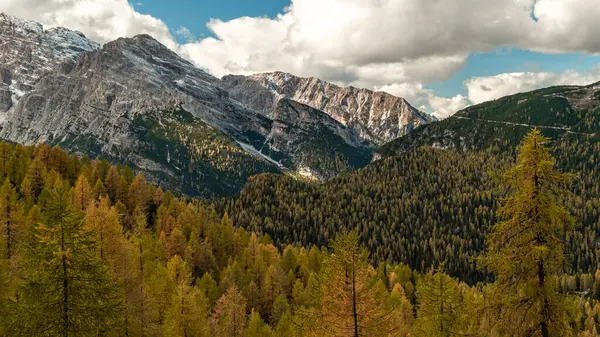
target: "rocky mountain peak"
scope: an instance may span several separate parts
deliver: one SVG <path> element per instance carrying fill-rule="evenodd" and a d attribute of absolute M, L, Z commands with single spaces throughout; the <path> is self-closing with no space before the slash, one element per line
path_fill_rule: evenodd
<path fill-rule="evenodd" d="M 43 26 L 39 23 L 32 21 L 22 19 L 8 15 L 4 13 L 0 13 L 0 24 L 3 30 L 11 30 L 18 34 L 25 35 L 30 35 L 39 36 L 43 34 Z"/>
<path fill-rule="evenodd" d="M 222 79 L 223 85 L 235 99 L 252 108 L 268 114 L 281 98 L 287 98 L 323 111 L 342 124 L 355 130 L 361 138 L 375 145 L 379 145 L 404 135 L 418 126 L 432 121 L 433 117 L 414 108 L 404 99 L 385 92 L 375 92 L 364 88 L 342 87 L 314 77 L 306 78 L 299 77 L 283 72 L 274 72 L 257 74 L 249 76 L 226 76 Z"/>
<path fill-rule="evenodd" d="M 101 46 L 79 32 L 61 28 L 45 29 L 37 23 L 0 15 L 0 138 L 22 144 L 50 143 L 71 151 L 130 165 L 134 169 L 145 173 L 153 182 L 163 184 L 185 193 L 210 196 L 234 193 L 254 174 L 283 171 L 322 180 L 331 178 L 342 172 L 363 167 L 371 161 L 375 145 L 404 134 L 414 127 L 428 121 L 427 116 L 410 106 L 404 99 L 387 94 L 349 87 L 345 88 L 314 78 L 303 78 L 280 72 L 250 76 L 228 76 L 220 80 L 198 68 L 147 34 L 114 40 Z"/>
<path fill-rule="evenodd" d="M 5 113 L 12 109 L 26 93 L 30 92 L 42 76 L 59 68 L 63 62 L 73 62 L 83 53 L 99 49 L 100 45 L 86 38 L 82 33 L 62 28 L 55 28 L 44 30 L 43 26 L 36 22 L 21 19 L 0 13 L 0 121 L 5 120 Z"/>

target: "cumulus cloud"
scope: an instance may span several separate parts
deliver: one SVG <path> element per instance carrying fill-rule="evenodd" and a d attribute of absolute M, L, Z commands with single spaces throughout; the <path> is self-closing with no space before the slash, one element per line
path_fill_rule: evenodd
<path fill-rule="evenodd" d="M 170 48 L 177 50 L 178 46 L 165 23 L 149 15 L 139 14 L 127 0 L 1 0 L 0 5 L 0 11 L 25 19 L 38 21 L 47 27 L 61 26 L 80 31 L 89 38 L 98 42 L 103 43 L 113 40 L 119 37 L 130 37 L 141 33 L 149 34 Z"/>
<path fill-rule="evenodd" d="M 434 80 L 445 80 L 464 65 L 470 52 L 489 52 L 500 46 L 510 46 L 529 50 L 554 53 L 569 52 L 600 53 L 600 41 L 593 33 L 600 29 L 600 9 L 595 0 L 499 0 L 495 1 L 465 0 L 452 1 L 438 0 L 423 1 L 409 0 L 293 0 L 286 12 L 272 19 L 243 17 L 229 21 L 212 20 L 208 25 L 215 36 L 182 47 L 193 61 L 205 67 L 218 77 L 232 72 L 246 74 L 276 70 L 281 70 L 304 76 L 315 76 L 340 84 L 370 87 L 402 95 L 414 104 L 444 117 L 469 104 L 467 98 L 461 95 L 451 98 L 438 97 L 430 91 L 422 89 L 422 84 Z M 470 84 L 470 96 L 476 101 L 516 89 L 492 89 L 488 92 L 480 87 L 479 92 Z M 528 87 L 524 77 L 522 87 Z M 541 84 L 544 80 L 531 80 Z"/>
<path fill-rule="evenodd" d="M 413 81 L 425 81 L 444 78 L 464 62 L 469 53 L 490 51 L 499 46 L 507 45 L 544 52 L 600 52 L 600 42 L 593 33 L 600 29 L 600 9 L 595 0 L 498 0 L 493 2 L 476 0 L 445 1 L 387 0 L 366 1 L 360 0 L 293 0 L 285 13 L 272 19 L 244 17 L 225 22 L 218 20 L 211 21 L 208 26 L 216 36 L 188 46 L 190 56 L 218 74 L 240 71 L 254 72 L 272 68 L 274 62 L 284 70 L 320 68 L 327 72 L 334 68 L 340 73 L 348 72 L 348 67 L 363 69 L 363 67 L 392 68 L 394 76 L 409 74 Z M 228 57 L 217 62 L 214 55 Z M 532 19 L 533 12 L 538 21 Z"/>
<path fill-rule="evenodd" d="M 403 83 L 401 84 L 397 84 L 387 85 L 379 87 L 375 87 L 376 90 L 387 92 L 397 96 L 403 97 L 414 106 L 421 110 L 433 113 L 436 117 L 441 119 L 449 117 L 458 111 L 467 107 L 470 103 L 466 96 L 460 95 L 450 98 L 436 96 L 433 90 L 424 88 L 421 83 Z"/>
<path fill-rule="evenodd" d="M 434 111 L 435 116 L 441 119 L 446 118 L 452 115 L 470 105 L 468 99 L 462 95 L 459 94 L 454 97 L 450 98 L 439 97 L 435 96 L 430 99 L 430 106 Z"/>
<path fill-rule="evenodd" d="M 244 74 L 280 70 L 303 76 L 315 76 L 339 84 L 387 90 L 394 94 L 401 94 L 415 105 L 444 117 L 467 104 L 468 100 L 460 95 L 450 98 L 439 97 L 422 87 L 424 83 L 447 79 L 464 65 L 470 53 L 491 51 L 501 46 L 551 53 L 576 52 L 600 55 L 600 40 L 595 35 L 600 29 L 600 7 L 595 0 L 455 0 L 293 0 L 283 13 L 273 18 L 259 17 L 241 17 L 230 21 L 212 20 L 206 25 L 215 35 L 196 41 L 185 27 L 174 30 L 174 34 L 189 42 L 178 45 L 165 23 L 150 16 L 140 14 L 127 0 L 1 0 L 0 11 L 38 21 L 48 26 L 64 26 L 81 31 L 94 40 L 105 42 L 123 36 L 147 33 L 216 76 L 233 73 Z M 494 98 L 498 95 L 554 83 L 560 78 L 577 81 L 587 74 L 520 73 L 473 79 L 465 83 L 469 92 L 468 99 L 475 103 Z"/>
<path fill-rule="evenodd" d="M 176 35 L 182 39 L 189 43 L 194 42 L 196 39 L 195 35 L 186 27 L 184 26 L 180 26 L 175 32 Z"/>
<path fill-rule="evenodd" d="M 524 92 L 546 87 L 560 85 L 585 85 L 600 81 L 600 65 L 597 65 L 591 72 L 583 73 L 570 70 L 558 73 L 546 72 L 525 72 L 500 74 L 495 76 L 471 78 L 465 84 L 468 90 L 468 98 L 473 104 L 477 104 L 520 92 Z"/>

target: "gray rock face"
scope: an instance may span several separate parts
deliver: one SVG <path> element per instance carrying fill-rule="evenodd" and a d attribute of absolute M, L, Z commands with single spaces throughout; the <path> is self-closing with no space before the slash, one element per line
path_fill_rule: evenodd
<path fill-rule="evenodd" d="M 10 91 L 8 86 L 4 84 L 0 84 L 0 112 L 7 112 L 12 106 L 12 95 Z"/>
<path fill-rule="evenodd" d="M 71 66 L 65 66 L 42 78 L 31 93 L 24 97 L 2 130 L 0 136 L 22 143 L 33 143 L 47 141 L 59 135 L 77 136 L 84 134 L 94 135 L 102 144 L 105 152 L 113 146 L 127 146 L 135 139 L 127 139 L 125 131 L 136 115 L 152 113 L 180 106 L 212 125 L 216 125 L 229 132 L 241 132 L 239 125 L 226 123 L 232 118 L 240 117 L 245 125 L 252 125 L 251 115 L 242 113 L 227 100 L 227 93 L 214 84 L 215 79 L 188 63 L 148 36 L 143 35 L 130 39 L 120 39 L 105 45 L 101 50 L 84 54 Z"/>
<path fill-rule="evenodd" d="M 44 74 L 55 71 L 60 63 L 75 60 L 81 53 L 99 49 L 99 44 L 89 40 L 81 33 L 62 28 L 52 29 L 45 31 L 39 23 L 23 20 L 0 13 L 0 83 L 9 87 L 0 87 L 4 91 L 0 108 L 0 112 L 5 112 L 19 100 L 23 95 L 32 90 L 36 83 Z M 11 102 L 5 99 L 6 91 L 10 92 Z"/>
<path fill-rule="evenodd" d="M 317 84 L 282 74 L 276 78 L 281 89 L 266 89 L 258 78 L 232 77 L 220 80 L 199 69 L 147 35 L 121 39 L 105 44 L 102 48 L 79 33 L 60 28 L 44 31 L 41 25 L 0 14 L 0 138 L 28 145 L 43 142 L 60 146 L 68 150 L 127 164 L 146 175 L 155 182 L 186 193 L 210 196 L 235 193 L 250 175 L 266 172 L 289 171 L 321 180 L 330 178 L 346 170 L 362 167 L 369 163 L 378 140 L 400 134 L 419 120 L 416 113 L 401 99 L 357 89 L 345 89 L 326 84 L 327 89 L 320 93 L 315 88 Z M 377 117 L 363 118 L 367 110 L 376 111 Z M 385 113 L 395 116 L 387 125 L 384 117 Z M 396 113 L 395 108 L 407 110 Z"/>
<path fill-rule="evenodd" d="M 346 127 L 321 111 L 307 106 L 290 99 L 280 99 L 271 112 L 270 117 L 274 122 L 263 146 L 263 153 L 267 153 L 270 157 L 278 159 L 285 166 L 293 164 L 299 174 L 320 180 L 326 180 L 334 177 L 344 171 L 366 166 L 374 151 L 352 130 Z"/>
<path fill-rule="evenodd" d="M 352 87 L 340 87 L 316 78 L 301 78 L 282 72 L 259 74 L 249 76 L 226 76 L 222 79 L 224 88 L 229 91 L 230 95 L 252 109 L 268 115 L 280 99 L 287 98 L 323 111 L 342 124 L 356 131 L 361 138 L 376 145 L 380 145 L 406 134 L 418 126 L 431 122 L 433 117 L 414 108 L 407 101 L 384 92 L 375 92 L 365 89 L 359 89 Z"/>

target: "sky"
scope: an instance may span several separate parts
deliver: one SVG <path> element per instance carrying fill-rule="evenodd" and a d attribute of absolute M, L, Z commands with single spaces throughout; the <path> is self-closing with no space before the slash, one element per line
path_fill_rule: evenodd
<path fill-rule="evenodd" d="M 219 77 L 229 74 L 249 74 L 273 71 L 283 71 L 305 77 L 316 77 L 339 84 L 385 91 L 405 98 L 416 107 L 444 118 L 467 106 L 480 103 L 514 93 L 555 85 L 574 84 L 582 85 L 600 81 L 600 41 L 596 34 L 600 29 L 600 8 L 594 0 L 283 0 L 0 0 L 0 11 L 26 19 L 38 21 L 47 27 L 62 26 L 80 31 L 90 38 L 101 43 L 142 33 L 149 34 L 199 67 Z"/>

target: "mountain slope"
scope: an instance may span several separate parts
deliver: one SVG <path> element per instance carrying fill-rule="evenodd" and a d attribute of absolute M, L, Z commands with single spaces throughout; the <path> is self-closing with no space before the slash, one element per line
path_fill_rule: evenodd
<path fill-rule="evenodd" d="M 598 266 L 596 242 L 600 239 L 600 169 L 600 88 L 595 85 L 581 87 L 558 87 L 510 96 L 463 110 L 453 117 L 417 128 L 414 132 L 379 148 L 379 155 L 385 157 L 364 168 L 321 184 L 313 184 L 273 175 L 254 177 L 238 196 L 217 202 L 219 210 L 226 211 L 237 224 L 269 234 L 277 243 L 326 244 L 337 232 L 352 228 L 362 234 L 363 243 L 370 249 L 374 261 L 401 261 L 418 270 L 425 271 L 444 262 L 447 272 L 470 282 L 485 280 L 487 276 L 475 267 L 474 259 L 485 247 L 484 238 L 490 225 L 497 221 L 497 207 L 507 191 L 499 186 L 498 178 L 514 160 L 516 146 L 534 125 L 552 138 L 550 145 L 559 169 L 573 174 L 575 180 L 569 192 L 561 196 L 562 201 L 576 219 L 576 225 L 565 237 L 566 257 L 574 272 L 594 272 Z M 256 226 L 260 219 L 268 219 L 263 226 Z"/>
<path fill-rule="evenodd" d="M 503 149 L 516 146 L 522 138 L 531 128 L 536 127 L 546 135 L 556 140 L 565 137 L 596 138 L 600 132 L 600 87 L 595 84 L 587 86 L 570 86 L 554 87 L 513 95 L 467 108 L 444 120 L 425 125 L 411 134 L 388 143 L 378 149 L 378 158 L 389 156 L 421 146 L 431 146 L 439 148 L 451 148 L 463 150 L 477 150 L 495 146 Z"/>
<path fill-rule="evenodd" d="M 347 127 L 321 110 L 291 99 L 278 99 L 268 114 L 253 109 L 231 97 L 221 81 L 199 69 L 147 35 L 119 39 L 100 47 L 79 33 L 61 29 L 44 31 L 39 24 L 2 15 L 1 25 L 3 68 L 0 72 L 4 90 L 0 95 L 4 106 L 0 134 L 0 138 L 24 144 L 44 142 L 63 147 L 68 150 L 127 164 L 144 173 L 155 183 L 164 183 L 172 188 L 189 194 L 207 196 L 229 195 L 239 190 L 249 176 L 260 173 L 290 171 L 322 180 L 334 177 L 341 172 L 363 167 L 371 160 L 374 146 L 360 137 L 353 128 Z"/>
<path fill-rule="evenodd" d="M 283 72 L 275 72 L 245 76 L 226 76 L 222 79 L 223 85 L 229 92 L 232 97 L 254 110 L 259 111 L 268 116 L 276 105 L 279 100 L 287 98 L 323 111 L 342 124 L 354 130 L 364 140 L 376 145 L 380 145 L 408 133 L 418 126 L 431 122 L 433 117 L 416 109 L 403 99 L 384 92 L 375 92 L 365 89 L 360 89 L 352 87 L 340 87 L 317 78 L 300 78 Z"/>
<path fill-rule="evenodd" d="M 132 39 L 122 39 L 106 44 L 102 49 L 84 54 L 74 63 L 63 63 L 56 72 L 45 74 L 8 114 L 0 132 L 1 138 L 24 144 L 44 142 L 93 156 L 100 156 L 116 162 L 122 162 L 148 174 L 150 178 L 185 193 L 207 196 L 232 194 L 243 184 L 248 176 L 261 172 L 279 172 L 278 168 L 263 160 L 255 158 L 238 147 L 224 132 L 246 136 L 269 122 L 259 116 L 246 113 L 228 101 L 226 92 L 212 84 L 213 78 L 189 64 L 148 36 L 139 36 Z M 228 123 L 233 118 L 242 119 L 239 124 Z M 142 137 L 152 133 L 161 137 Z M 180 116 L 173 115 L 170 111 L 180 111 Z M 221 138 L 227 145 L 223 150 Z M 200 149 L 208 149 L 206 154 Z"/>

